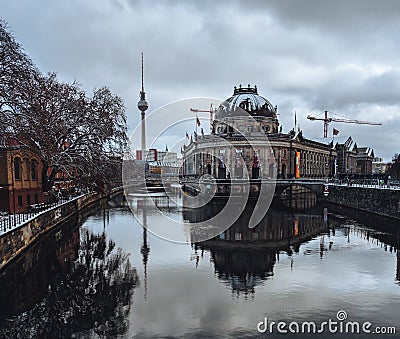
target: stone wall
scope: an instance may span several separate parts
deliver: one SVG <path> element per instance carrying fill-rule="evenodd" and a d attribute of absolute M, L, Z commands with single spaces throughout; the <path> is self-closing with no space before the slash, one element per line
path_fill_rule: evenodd
<path fill-rule="evenodd" d="M 329 195 L 323 199 L 330 203 L 357 209 L 384 216 L 400 219 L 400 190 L 396 190 L 376 188 L 368 188 L 349 186 L 329 186 Z"/>
<path fill-rule="evenodd" d="M 105 196 L 97 193 L 92 193 L 79 197 L 78 197 L 61 205 L 57 206 L 50 210 L 44 211 L 20 226 L 0 236 L 0 270 L 15 258 L 42 235 L 52 229 L 84 208 L 104 197 Z M 115 195 L 117 191 L 113 192 L 109 195 Z"/>

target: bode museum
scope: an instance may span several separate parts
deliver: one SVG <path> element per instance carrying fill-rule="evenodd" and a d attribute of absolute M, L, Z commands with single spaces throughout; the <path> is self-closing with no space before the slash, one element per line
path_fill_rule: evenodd
<path fill-rule="evenodd" d="M 198 177 L 207 174 L 219 179 L 253 179 L 320 178 L 335 177 L 339 174 L 367 174 L 369 166 L 364 164 L 372 161 L 373 154 L 369 155 L 362 152 L 367 148 L 358 149 L 356 144 L 350 138 L 343 144 L 324 143 L 318 142 L 305 138 L 302 131 L 293 129 L 287 133 L 283 133 L 277 115 L 278 107 L 274 106 L 266 99 L 258 94 L 257 86 L 234 87 L 233 95 L 220 104 L 212 118 L 212 127 L 209 135 L 195 133 L 190 139 L 190 143 L 182 148 L 184 162 L 182 171 L 183 177 Z"/>

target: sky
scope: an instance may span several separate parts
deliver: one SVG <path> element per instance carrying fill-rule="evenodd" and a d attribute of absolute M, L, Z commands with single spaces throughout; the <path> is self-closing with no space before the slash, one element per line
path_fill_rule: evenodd
<path fill-rule="evenodd" d="M 55 71 L 61 80 L 68 82 L 77 80 L 89 94 L 96 87 L 107 86 L 125 102 L 130 132 L 134 130 L 140 120 L 140 113 L 137 108 L 141 83 L 141 52 L 144 53 L 145 90 L 150 114 L 171 103 L 187 98 L 214 98 L 223 100 L 231 96 L 235 85 L 257 85 L 259 94 L 278 107 L 279 119 L 285 133 L 294 127 L 294 111 L 305 136 L 323 142 L 323 122 L 306 120 L 307 115 L 318 115 L 325 111 L 354 119 L 381 122 L 382 126 L 330 123 L 329 142 L 334 128 L 340 131 L 335 140 L 343 141 L 351 135 L 359 147 L 370 146 L 376 154 L 388 162 L 394 153 L 400 152 L 400 46 L 398 38 L 400 34 L 400 0 L 357 0 L 335 1 L 314 0 L 222 1 L 193 1 L 173 0 L 167 1 L 101 0 L 0 0 L 0 17 L 7 22 L 12 33 L 42 72 Z M 203 99 L 201 109 L 208 109 L 208 101 Z M 164 124 L 161 111 L 157 122 Z M 185 136 L 185 128 L 180 130 L 181 136 Z M 186 116 L 193 117 L 189 109 Z"/>

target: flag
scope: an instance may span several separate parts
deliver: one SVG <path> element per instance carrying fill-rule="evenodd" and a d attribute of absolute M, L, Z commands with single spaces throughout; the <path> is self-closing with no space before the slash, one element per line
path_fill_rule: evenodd
<path fill-rule="evenodd" d="M 189 141 L 189 136 L 187 132 L 186 133 L 186 137 Z"/>
<path fill-rule="evenodd" d="M 297 125 L 297 121 L 296 110 L 295 113 L 295 118 L 294 116 L 295 127 Z"/>
<path fill-rule="evenodd" d="M 339 134 L 339 130 L 336 130 L 334 127 L 333 130 L 333 135 L 335 136 Z"/>
<path fill-rule="evenodd" d="M 224 156 L 222 155 L 220 155 L 218 160 L 219 162 L 219 168 L 225 168 L 224 160 Z"/>
<path fill-rule="evenodd" d="M 253 167 L 256 168 L 260 167 L 260 164 L 259 159 L 257 154 L 254 155 L 253 163 Z"/>
<path fill-rule="evenodd" d="M 196 122 L 198 126 L 201 126 L 201 123 L 198 117 L 196 115 Z"/>
<path fill-rule="evenodd" d="M 201 133 L 204 138 L 204 131 L 202 127 L 201 129 Z"/>
<path fill-rule="evenodd" d="M 295 162 L 295 179 L 300 178 L 300 152 L 295 152 L 296 159 Z"/>

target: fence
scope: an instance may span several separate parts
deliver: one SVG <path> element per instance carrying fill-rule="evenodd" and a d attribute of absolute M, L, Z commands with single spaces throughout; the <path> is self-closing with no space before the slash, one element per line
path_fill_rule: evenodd
<path fill-rule="evenodd" d="M 27 212 L 23 213 L 9 214 L 3 214 L 0 218 L 0 234 L 4 233 L 20 225 L 44 211 L 52 208 L 56 206 L 61 205 L 73 199 L 75 197 L 62 197 L 56 201 L 38 204 L 31 205 Z"/>
<path fill-rule="evenodd" d="M 400 189 L 400 181 L 391 180 L 369 179 L 340 179 L 335 180 L 330 180 L 329 182 L 336 185 L 341 186 L 349 186 L 369 188 L 380 188 L 391 189 L 395 190 Z"/>
<path fill-rule="evenodd" d="M 76 197 L 72 196 L 61 196 L 57 199 L 51 198 L 47 201 L 43 203 L 30 205 L 30 207 L 28 211 L 24 213 L 10 214 L 6 214 L 0 215 L 0 235 L 17 227 L 24 223 L 30 219 L 45 211 L 55 207 L 63 204 L 72 200 L 80 198 L 86 195 L 88 197 L 88 191 L 86 194 L 82 194 Z M 105 195 L 111 196 L 117 192 L 119 192 L 122 190 L 122 186 L 117 186 L 108 191 L 102 193 Z"/>

